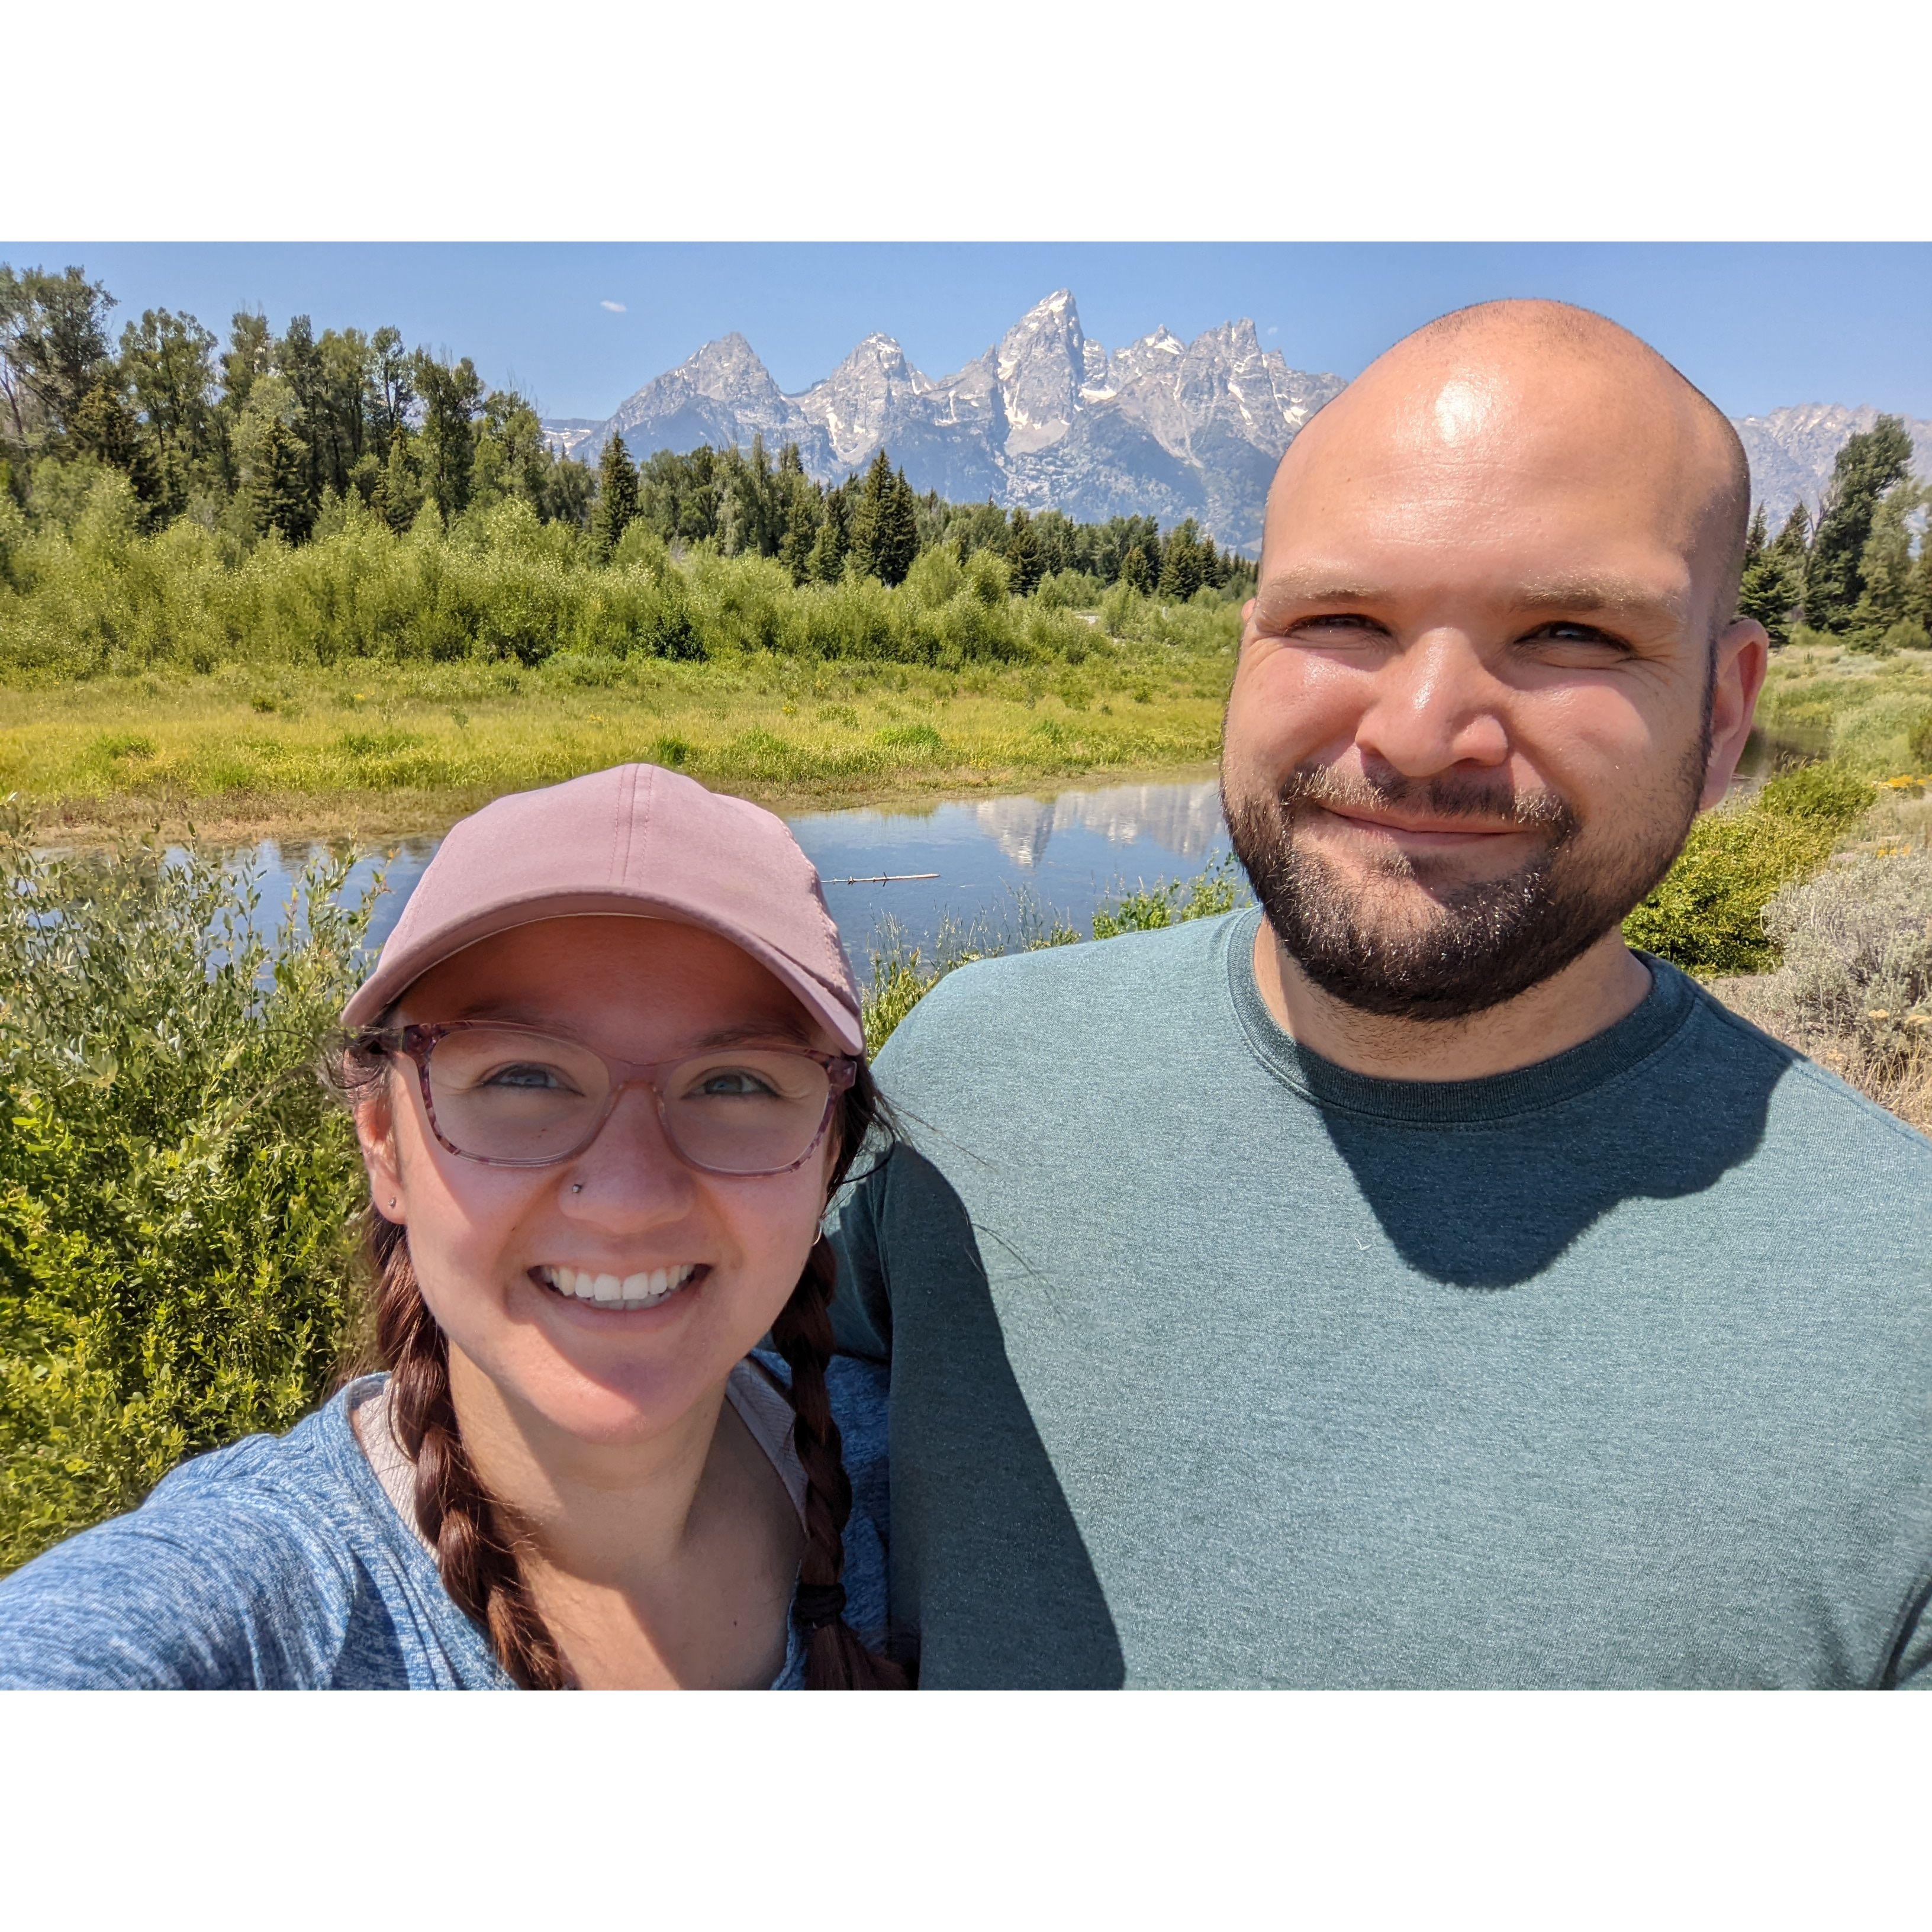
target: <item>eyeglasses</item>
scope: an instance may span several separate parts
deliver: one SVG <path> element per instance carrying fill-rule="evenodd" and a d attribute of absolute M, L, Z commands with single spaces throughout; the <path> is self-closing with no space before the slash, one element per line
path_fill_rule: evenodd
<path fill-rule="evenodd" d="M 626 1088 L 640 1084 L 651 1090 L 667 1139 L 683 1162 L 704 1172 L 736 1176 L 772 1175 L 796 1168 L 821 1140 L 838 1097 L 854 1084 L 856 1060 L 802 1049 L 730 1047 L 654 1064 L 612 1061 L 580 1043 L 518 1025 L 483 1021 L 409 1025 L 364 1036 L 367 1045 L 399 1052 L 416 1064 L 430 1126 L 438 1142 L 454 1155 L 490 1165 L 535 1168 L 557 1164 L 584 1152 L 597 1136 Z"/>

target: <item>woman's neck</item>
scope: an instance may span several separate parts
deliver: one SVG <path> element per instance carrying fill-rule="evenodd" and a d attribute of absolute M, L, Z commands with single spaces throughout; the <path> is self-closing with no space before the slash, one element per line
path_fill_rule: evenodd
<path fill-rule="evenodd" d="M 466 1454 L 482 1485 L 522 1538 L 518 1556 L 533 1599 L 580 1682 L 591 1686 L 770 1682 L 783 1664 L 786 1618 L 803 1536 L 795 1508 L 779 1474 L 717 1385 L 663 1431 L 642 1442 L 616 1446 L 585 1444 L 505 1395 L 476 1366 L 452 1347 L 449 1362 L 451 1394 Z"/>

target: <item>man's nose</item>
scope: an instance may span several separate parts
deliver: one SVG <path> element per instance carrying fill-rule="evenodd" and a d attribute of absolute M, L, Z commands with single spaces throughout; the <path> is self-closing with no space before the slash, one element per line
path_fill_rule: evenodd
<path fill-rule="evenodd" d="M 1428 634 L 1388 655 L 1376 673 L 1370 701 L 1357 728 L 1356 743 L 1366 758 L 1378 758 L 1408 778 L 1425 777 L 1462 763 L 1492 766 L 1504 763 L 1510 754 L 1509 737 L 1502 709 L 1507 689 L 1467 636 L 1444 629 Z"/>
<path fill-rule="evenodd" d="M 666 1136 L 653 1092 L 640 1082 L 624 1089 L 592 1144 L 568 1166 L 563 1200 L 571 1214 L 603 1226 L 636 1229 L 676 1220 L 689 1210 L 694 1191 L 694 1176 Z"/>

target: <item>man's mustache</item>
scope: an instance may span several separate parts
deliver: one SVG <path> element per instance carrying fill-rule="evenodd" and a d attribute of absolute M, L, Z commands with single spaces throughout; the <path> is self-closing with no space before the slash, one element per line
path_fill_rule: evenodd
<path fill-rule="evenodd" d="M 1288 812 L 1304 804 L 1364 812 L 1395 811 L 1445 820 L 1466 819 L 1565 837 L 1576 829 L 1575 814 L 1557 794 L 1546 789 L 1520 793 L 1510 784 L 1448 774 L 1413 780 L 1393 772 L 1386 776 L 1342 772 L 1330 766 L 1312 764 L 1295 768 L 1277 790 L 1280 802 Z"/>

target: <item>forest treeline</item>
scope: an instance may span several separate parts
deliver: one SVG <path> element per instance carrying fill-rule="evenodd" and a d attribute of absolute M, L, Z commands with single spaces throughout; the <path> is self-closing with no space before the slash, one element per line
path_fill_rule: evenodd
<path fill-rule="evenodd" d="M 956 504 L 914 492 L 882 450 L 865 474 L 827 488 L 806 476 L 796 446 L 654 453 L 639 467 L 614 438 L 596 473 L 549 448 L 534 406 L 516 391 L 488 387 L 470 360 L 407 347 L 396 328 L 322 330 L 298 315 L 279 334 L 251 311 L 233 316 L 226 347 L 194 316 L 150 308 L 112 336 L 112 295 L 76 266 L 58 274 L 0 265 L 0 460 L 5 492 L 28 526 L 71 525 L 93 482 L 106 472 L 124 478 L 144 535 L 188 520 L 220 538 L 224 561 L 235 564 L 265 541 L 299 547 L 340 524 L 344 508 L 358 505 L 398 535 L 413 530 L 428 511 L 445 531 L 507 502 L 523 504 L 539 524 L 578 535 L 590 561 L 608 561 L 635 522 L 675 550 L 704 544 L 726 557 L 749 554 L 782 562 L 796 586 L 838 582 L 850 571 L 897 586 L 921 554 L 944 546 L 961 562 L 986 549 L 1004 559 L 1012 595 L 1027 596 L 1059 575 L 1184 602 L 1204 586 L 1246 593 L 1253 566 L 1206 538 L 1190 518 L 1163 533 L 1151 517 L 1080 524 L 1055 512 Z"/>
<path fill-rule="evenodd" d="M 1786 644 L 1801 626 L 1858 650 L 1886 654 L 1899 648 L 1932 648 L 1932 530 L 1922 532 L 1914 549 L 1912 526 L 1917 512 L 1932 502 L 1932 489 L 1912 478 L 1912 446 L 1900 417 L 1882 415 L 1870 430 L 1852 436 L 1839 451 L 1815 521 L 1801 500 L 1774 537 L 1769 535 L 1764 506 L 1757 506 L 1750 528 L 1739 604 L 1741 613 L 1763 622 L 1774 644 Z"/>

